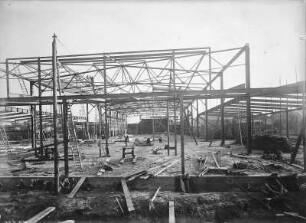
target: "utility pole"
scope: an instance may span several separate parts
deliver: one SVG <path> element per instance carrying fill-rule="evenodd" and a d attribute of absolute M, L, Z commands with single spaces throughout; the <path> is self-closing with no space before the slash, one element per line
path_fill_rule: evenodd
<path fill-rule="evenodd" d="M 59 162 L 58 147 L 57 128 L 57 112 L 58 114 L 57 107 L 57 80 L 58 76 L 57 69 L 57 56 L 56 39 L 57 37 L 54 33 L 53 37 L 52 48 L 52 63 L 53 83 L 53 118 L 54 138 L 54 179 L 55 193 L 59 195 Z"/>

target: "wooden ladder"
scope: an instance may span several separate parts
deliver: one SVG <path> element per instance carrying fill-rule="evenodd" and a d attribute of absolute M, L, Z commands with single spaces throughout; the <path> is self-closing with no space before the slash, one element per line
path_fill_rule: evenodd
<path fill-rule="evenodd" d="M 22 95 L 24 96 L 28 96 L 29 94 L 29 92 L 26 86 L 25 82 L 23 78 L 17 77 L 19 78 L 17 78 L 21 88 Z M 18 64 L 16 67 L 15 67 L 18 73 L 21 74 L 20 69 Z"/>
<path fill-rule="evenodd" d="M 40 128 L 39 120 L 38 120 L 35 122 L 36 126 L 36 137 L 40 142 L 40 130 L 39 126 Z M 43 146 L 48 143 L 45 136 L 44 131 L 42 134 L 42 144 Z M 42 126 L 42 123 L 41 124 Z"/>
<path fill-rule="evenodd" d="M 69 146 L 71 151 L 71 155 L 73 159 L 74 164 L 77 168 L 81 170 L 83 169 L 82 165 L 81 156 L 79 151 L 77 138 L 74 124 L 70 105 L 67 106 L 68 125 L 68 130 Z"/>
<path fill-rule="evenodd" d="M 7 136 L 4 126 L 5 125 L 0 125 L 0 135 L 1 139 L 0 150 L 5 149 L 6 151 L 7 152 L 11 152 L 11 149 Z"/>

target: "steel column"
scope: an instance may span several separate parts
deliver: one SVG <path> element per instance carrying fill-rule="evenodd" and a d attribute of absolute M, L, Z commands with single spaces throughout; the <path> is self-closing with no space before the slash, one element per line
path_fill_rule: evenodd
<path fill-rule="evenodd" d="M 286 116 L 286 137 L 289 138 L 289 112 L 287 107 L 286 109 L 286 114 L 285 112 Z"/>
<path fill-rule="evenodd" d="M 10 91 L 9 78 L 10 78 L 9 75 L 10 77 L 9 72 L 9 60 L 6 59 L 6 83 L 7 97 L 8 99 L 10 96 Z"/>
<path fill-rule="evenodd" d="M 169 101 L 167 101 L 167 141 L 168 149 L 167 153 L 168 151 L 168 156 L 170 155 L 170 151 L 169 147 L 170 141 L 170 127 L 169 129 L 170 125 L 169 120 L 170 122 L 169 117 Z"/>
<path fill-rule="evenodd" d="M 174 137 L 175 151 L 175 155 L 177 155 L 177 119 L 176 115 L 177 117 L 177 111 L 176 113 L 177 109 L 176 100 L 175 96 L 173 101 L 174 105 L 173 107 L 174 111 Z M 173 49 L 172 54 L 172 66 L 173 82 L 173 89 L 176 90 L 176 81 L 175 64 L 175 52 Z"/>
<path fill-rule="evenodd" d="M 199 100 L 197 98 L 196 103 L 196 137 L 199 138 L 199 102 L 198 104 Z"/>
<path fill-rule="evenodd" d="M 249 154 L 252 153 L 252 145 L 251 147 L 252 139 L 252 127 L 251 122 L 252 124 L 251 117 L 251 106 L 250 89 L 250 55 L 249 46 L 248 43 L 245 47 L 245 65 L 246 71 L 245 69 L 246 81 L 246 88 L 247 92 L 246 101 L 246 110 L 247 128 L 247 151 Z"/>
<path fill-rule="evenodd" d="M 225 133 L 224 116 L 224 98 L 222 97 L 220 98 L 221 112 L 221 146 L 224 146 L 225 144 Z M 224 73 L 222 72 L 220 76 L 220 89 L 223 90 L 224 90 L 224 82 L 223 84 L 224 80 Z"/>
<path fill-rule="evenodd" d="M 152 129 L 153 141 L 154 143 L 155 137 L 155 122 L 154 117 L 155 119 L 154 114 L 154 109 L 153 111 L 152 124 Z"/>
<path fill-rule="evenodd" d="M 184 115 L 183 100 L 183 96 L 180 96 L 180 124 L 181 140 L 181 174 L 183 175 L 185 174 L 185 170 L 184 153 Z"/>
<path fill-rule="evenodd" d="M 55 33 L 53 37 L 52 48 L 52 63 L 53 83 L 53 118 L 54 138 L 54 176 L 55 194 L 59 194 L 60 185 L 59 184 L 59 158 L 58 149 L 57 120 L 57 116 L 58 112 L 57 107 L 58 103 L 57 102 L 57 85 L 58 85 L 57 81 L 58 77 L 57 70 L 57 56 L 56 41 L 56 37 Z"/>
<path fill-rule="evenodd" d="M 109 146 L 108 141 L 109 134 L 107 115 L 107 103 L 105 99 L 105 139 L 106 143 L 105 147 L 106 151 L 106 156 L 110 156 L 109 150 Z M 107 83 L 106 64 L 106 57 L 104 54 L 103 59 L 103 69 L 104 85 L 104 93 L 106 97 L 107 94 L 107 88 L 106 81 Z"/>
<path fill-rule="evenodd" d="M 65 176 L 68 177 L 69 175 L 69 158 L 68 151 L 69 147 L 68 142 L 69 141 L 68 136 L 68 124 L 67 126 L 68 118 L 68 114 L 67 110 L 68 106 L 67 101 L 66 99 L 63 99 L 63 127 L 62 125 L 63 131 L 64 149 L 64 160 Z"/>
<path fill-rule="evenodd" d="M 36 137 L 36 107 L 35 105 L 31 105 L 31 140 L 32 150 L 36 151 L 35 152 L 35 156 L 37 156 L 37 152 Z M 33 96 L 34 92 L 33 90 L 34 86 L 34 82 L 30 82 L 30 95 Z"/>
<path fill-rule="evenodd" d="M 207 141 L 209 140 L 208 127 L 208 101 L 209 100 L 205 99 L 205 112 L 206 110 L 205 115 L 205 140 Z"/>
<path fill-rule="evenodd" d="M 39 124 L 40 139 L 40 143 L 39 154 L 42 158 L 43 156 L 43 150 L 44 152 L 43 143 L 43 129 L 42 112 L 42 104 L 41 100 L 42 94 L 41 74 L 41 65 L 40 58 L 38 58 L 38 88 L 39 106 L 39 120 L 40 126 Z"/>

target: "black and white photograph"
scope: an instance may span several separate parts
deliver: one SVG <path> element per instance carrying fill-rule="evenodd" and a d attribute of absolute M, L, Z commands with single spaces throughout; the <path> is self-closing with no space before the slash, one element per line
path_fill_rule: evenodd
<path fill-rule="evenodd" d="M 0 0 L 0 222 L 7 223 L 234 223 L 306 223 L 306 0 L 77 0 Z"/>

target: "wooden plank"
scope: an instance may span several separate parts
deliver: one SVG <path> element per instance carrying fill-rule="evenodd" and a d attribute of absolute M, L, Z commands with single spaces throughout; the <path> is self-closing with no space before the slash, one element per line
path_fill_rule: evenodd
<path fill-rule="evenodd" d="M 156 173 L 155 172 L 154 176 L 157 176 L 164 171 L 170 167 L 180 161 L 178 160 L 176 160 L 174 161 L 165 167 L 160 170 Z"/>
<path fill-rule="evenodd" d="M 205 167 L 199 175 L 198 174 L 199 177 L 204 175 L 211 169 L 209 167 L 205 166 Z"/>
<path fill-rule="evenodd" d="M 304 167 L 301 166 L 296 164 L 291 164 L 285 163 L 288 165 L 295 167 L 299 169 L 304 170 Z"/>
<path fill-rule="evenodd" d="M 121 180 L 121 182 L 122 188 L 124 193 L 127 206 L 129 212 L 131 212 L 135 210 L 133 203 L 131 199 L 130 193 L 126 183 L 126 181 L 123 177 Z"/>
<path fill-rule="evenodd" d="M 154 210 L 154 206 L 153 202 L 157 196 L 158 192 L 160 191 L 161 187 L 159 187 L 155 193 L 154 195 L 149 202 L 149 210 L 150 212 L 153 208 Z"/>
<path fill-rule="evenodd" d="M 302 216 L 297 213 L 293 212 L 283 212 L 284 214 L 289 216 L 296 217 L 301 219 L 306 220 L 306 217 Z"/>
<path fill-rule="evenodd" d="M 174 201 L 169 201 L 169 223 L 175 223 L 175 214 Z"/>
<path fill-rule="evenodd" d="M 82 185 L 86 178 L 87 177 L 81 177 L 77 184 L 76 185 L 67 197 L 69 198 L 73 198 L 74 196 L 80 188 Z"/>
<path fill-rule="evenodd" d="M 116 201 L 118 204 L 122 214 L 124 214 L 124 211 L 121 205 L 119 199 L 118 201 L 118 197 L 115 197 Z"/>
<path fill-rule="evenodd" d="M 49 207 L 40 212 L 38 214 L 24 222 L 27 223 L 35 223 L 39 221 L 45 217 L 50 213 L 54 211 L 55 209 L 55 207 Z"/>
<path fill-rule="evenodd" d="M 132 163 L 135 164 L 137 159 L 137 156 L 136 153 L 132 160 Z"/>
<path fill-rule="evenodd" d="M 214 154 L 212 152 L 211 154 L 216 165 L 219 170 L 220 168 L 220 167 L 218 163 Z"/>
<path fill-rule="evenodd" d="M 185 184 L 183 180 L 183 178 L 184 177 L 180 176 L 180 183 L 182 192 L 185 193 L 186 192 L 185 188 Z"/>

